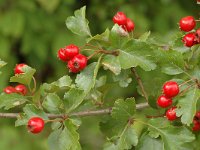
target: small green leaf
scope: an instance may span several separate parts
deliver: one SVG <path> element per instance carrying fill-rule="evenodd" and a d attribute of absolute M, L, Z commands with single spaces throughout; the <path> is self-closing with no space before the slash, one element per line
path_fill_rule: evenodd
<path fill-rule="evenodd" d="M 139 37 L 139 40 L 143 42 L 145 42 L 149 37 L 151 33 L 149 30 L 148 32 L 146 32 Z"/>
<path fill-rule="evenodd" d="M 88 25 L 89 23 L 87 19 L 85 18 L 86 6 L 85 6 L 80 9 L 75 11 L 75 16 L 71 16 L 67 18 L 66 23 L 67 28 L 73 32 L 73 33 L 83 36 L 91 36 L 90 30 Z"/>
<path fill-rule="evenodd" d="M 102 65 L 103 65 L 105 69 L 109 69 L 111 71 L 116 75 L 119 75 L 121 71 L 121 65 L 120 67 L 119 57 L 118 56 L 106 55 L 108 56 L 104 56 L 102 60 Z"/>
<path fill-rule="evenodd" d="M 5 107 L 3 108 L 7 110 L 9 109 L 23 104 L 27 101 L 29 101 L 24 96 L 17 94 L 13 93 L 15 94 L 1 94 L 0 97 L 0 108 L 1 108 Z"/>
<path fill-rule="evenodd" d="M 0 68 L 6 65 L 7 63 L 3 61 L 0 59 Z"/>
<path fill-rule="evenodd" d="M 134 114 L 136 109 L 135 100 L 134 98 L 127 98 L 126 100 L 120 99 L 115 101 L 114 107 L 113 107 L 111 115 L 113 115 L 111 116 L 117 120 L 119 120 L 123 121 L 121 120 L 127 121 L 132 117 L 133 117 Z"/>
<path fill-rule="evenodd" d="M 192 123 L 193 119 L 194 116 L 196 112 L 196 108 L 197 102 L 200 97 L 200 90 L 196 88 L 193 89 L 187 93 L 185 97 L 181 97 L 179 98 L 177 106 L 179 106 L 181 107 L 176 110 L 177 116 L 181 116 L 181 122 L 188 125 L 188 126 Z"/>
<path fill-rule="evenodd" d="M 113 75 L 113 78 L 114 82 L 119 82 L 119 85 L 122 87 L 126 87 L 132 82 L 132 78 L 129 77 L 129 70 L 122 70 L 122 72 L 118 75 L 117 76 Z"/>
<path fill-rule="evenodd" d="M 144 42 L 140 42 L 135 40 L 132 40 L 128 42 L 127 41 L 126 45 L 122 46 L 124 47 L 120 49 L 119 60 L 122 68 L 124 69 L 128 69 L 132 67 L 135 67 L 140 66 L 143 70 L 148 71 L 154 70 L 156 67 L 156 65 L 154 61 L 153 60 L 152 55 L 153 51 L 149 45 Z"/>
<path fill-rule="evenodd" d="M 15 82 L 20 83 L 26 85 L 30 85 L 31 82 L 34 74 L 35 74 L 36 70 L 28 66 L 27 66 L 23 67 L 23 69 L 24 73 L 22 74 L 17 74 L 14 76 L 10 78 L 10 82 Z"/>
<path fill-rule="evenodd" d="M 95 85 L 95 83 L 97 75 L 100 65 L 101 59 L 103 57 L 100 57 L 98 61 L 99 62 L 95 62 L 90 64 L 78 75 L 77 76 L 76 80 L 75 80 L 77 87 L 78 87 L 83 90 L 86 92 L 84 93 L 88 93 Z"/>
<path fill-rule="evenodd" d="M 48 140 L 48 145 L 50 150 L 81 150 L 81 147 L 79 141 L 79 135 L 76 130 L 77 130 L 77 127 L 70 121 L 72 120 L 68 120 L 65 122 L 65 126 L 64 129 L 58 129 L 54 131 L 49 135 Z"/>
<path fill-rule="evenodd" d="M 63 103 L 62 102 L 59 96 L 54 93 L 49 93 L 46 97 L 42 104 L 43 106 L 48 112 L 53 113 L 60 113 L 60 109 L 61 109 Z"/>
<path fill-rule="evenodd" d="M 177 75 L 183 73 L 183 70 L 181 68 L 174 66 L 167 64 L 169 65 L 163 65 L 162 68 L 162 72 L 169 75 Z"/>
<path fill-rule="evenodd" d="M 66 113 L 68 113 L 72 111 L 78 107 L 82 102 L 84 99 L 85 95 L 84 91 L 79 89 L 74 88 L 70 89 L 67 93 L 65 93 L 64 97 L 64 101 Z"/>
<path fill-rule="evenodd" d="M 98 41 L 100 43 L 105 43 L 109 42 L 109 36 L 110 32 L 109 29 L 105 29 L 107 30 L 101 34 L 98 34 L 92 37 L 87 39 L 87 43 L 94 41 Z"/>

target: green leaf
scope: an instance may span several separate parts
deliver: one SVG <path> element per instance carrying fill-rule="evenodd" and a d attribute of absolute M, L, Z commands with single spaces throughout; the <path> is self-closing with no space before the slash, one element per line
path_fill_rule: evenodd
<path fill-rule="evenodd" d="M 61 112 L 60 109 L 62 108 L 62 104 L 63 104 L 59 96 L 54 93 L 49 93 L 46 97 L 44 101 L 43 102 L 42 106 L 49 112 L 52 113 L 56 113 L 56 114 Z"/>
<path fill-rule="evenodd" d="M 109 29 L 105 29 L 107 30 L 101 34 L 98 34 L 92 37 L 87 39 L 87 43 L 94 41 L 96 41 L 103 44 L 104 43 L 108 43 L 109 41 L 109 36 L 110 32 Z"/>
<path fill-rule="evenodd" d="M 73 33 L 83 36 L 91 36 L 90 30 L 88 25 L 89 23 L 87 19 L 85 18 L 86 6 L 85 6 L 80 9 L 75 11 L 75 16 L 71 16 L 67 18 L 66 23 L 67 28 L 73 32 Z"/>
<path fill-rule="evenodd" d="M 181 97 L 179 98 L 177 106 L 179 106 L 181 107 L 176 110 L 177 116 L 181 116 L 181 122 L 188 125 L 188 126 L 192 123 L 193 119 L 194 116 L 196 112 L 196 108 L 197 102 L 200 97 L 200 90 L 197 88 L 195 88 L 193 89 L 187 93 L 185 97 Z"/>
<path fill-rule="evenodd" d="M 145 134 L 142 135 L 137 146 L 136 145 L 136 150 L 164 150 L 163 145 L 163 141 L 162 143 L 161 139 L 157 138 L 158 139 L 150 137 L 149 135 L 145 133 Z"/>
<path fill-rule="evenodd" d="M 66 113 L 68 113 L 72 111 L 78 107 L 82 102 L 84 99 L 85 95 L 84 91 L 79 89 L 74 88 L 70 89 L 67 93 L 65 93 L 64 97 L 64 101 Z"/>
<path fill-rule="evenodd" d="M 1 68 L 7 64 L 6 62 L 5 62 L 0 59 L 0 68 Z M 1 75 L 1 71 L 0 73 Z"/>
<path fill-rule="evenodd" d="M 90 64 L 78 75 L 77 76 L 76 80 L 75 80 L 77 87 L 78 87 L 83 90 L 86 92 L 84 93 L 88 93 L 95 85 L 95 83 L 97 75 L 100 65 L 101 59 L 103 57 L 100 57 L 98 61 L 99 62 L 95 62 Z"/>
<path fill-rule="evenodd" d="M 43 118 L 44 120 L 48 120 L 48 116 L 47 115 L 43 110 L 37 108 L 35 105 L 31 104 L 27 104 L 23 109 L 24 112 L 28 118 L 34 117 L 38 117 L 36 116 Z"/>
<path fill-rule="evenodd" d="M 77 130 L 77 127 L 70 121 L 72 120 L 68 120 L 65 122 L 65 126 L 64 129 L 58 129 L 52 132 L 48 138 L 48 145 L 50 150 L 81 150 L 81 147 L 79 141 L 79 135 L 76 130 Z"/>
<path fill-rule="evenodd" d="M 151 119 L 147 125 L 148 125 L 150 130 L 154 130 L 153 131 L 158 133 L 161 137 L 163 141 L 164 145 L 164 149 L 171 150 L 182 150 L 183 148 L 183 146 L 182 145 L 193 141 L 195 138 L 191 131 L 183 126 L 178 126 L 178 127 L 170 125 L 162 126 L 161 126 L 163 119 Z M 145 122 L 142 123 L 146 124 Z"/>
<path fill-rule="evenodd" d="M 119 75 L 121 71 L 121 65 L 120 67 L 119 57 L 118 56 L 106 55 L 108 56 L 104 56 L 102 60 L 102 64 L 104 67 L 104 69 L 108 69 L 114 73 L 115 75 Z"/>
<path fill-rule="evenodd" d="M 145 42 L 149 37 L 151 33 L 149 30 L 148 32 L 146 32 L 139 37 L 139 40 L 143 42 Z"/>
<path fill-rule="evenodd" d="M 127 98 L 126 100 L 120 99 L 115 101 L 114 107 L 113 107 L 111 115 L 113 115 L 111 116 L 117 120 L 123 121 L 121 120 L 127 121 L 132 117 L 133 117 L 134 114 L 136 110 L 135 99 L 133 98 Z"/>
<path fill-rule="evenodd" d="M 150 47 L 149 45 L 144 42 L 140 42 L 135 40 L 130 40 L 132 41 L 127 42 L 125 46 L 123 46 L 120 50 L 119 58 L 121 66 L 124 69 L 128 69 L 132 67 L 135 67 L 140 66 L 143 70 L 148 71 L 154 70 L 156 67 L 156 66 L 155 62 L 151 58 L 153 51 Z"/>
<path fill-rule="evenodd" d="M 22 68 L 24 72 L 23 74 L 17 74 L 14 76 L 10 78 L 10 82 L 15 82 L 20 83 L 26 85 L 30 85 L 31 82 L 34 74 L 35 74 L 36 70 L 28 66 L 26 66 Z"/>
<path fill-rule="evenodd" d="M 117 75 L 113 75 L 113 78 L 114 82 L 119 82 L 120 87 L 126 87 L 132 82 L 132 78 L 129 77 L 130 70 L 122 70 L 122 71 L 119 75 L 115 76 Z"/>
<path fill-rule="evenodd" d="M 9 109 L 23 104 L 27 101 L 29 101 L 24 96 L 17 94 L 13 93 L 15 94 L 1 94 L 0 97 L 0 108 L 1 108 L 5 107 L 3 108 L 7 110 Z"/>
<path fill-rule="evenodd" d="M 39 3 L 46 11 L 51 13 L 59 6 L 60 0 L 51 0 L 49 3 L 49 0 L 37 0 Z"/>
<path fill-rule="evenodd" d="M 138 138 L 136 133 L 132 125 L 127 124 L 123 131 L 122 132 L 117 139 L 118 139 L 115 143 L 117 144 L 112 144 L 110 143 L 105 145 L 104 150 L 111 150 L 109 149 L 118 150 L 131 149 L 132 146 L 136 146 L 138 142 Z"/>
<path fill-rule="evenodd" d="M 169 75 L 177 75 L 183 73 L 183 70 L 181 68 L 174 66 L 173 66 L 169 64 L 167 65 L 162 66 L 162 72 Z"/>

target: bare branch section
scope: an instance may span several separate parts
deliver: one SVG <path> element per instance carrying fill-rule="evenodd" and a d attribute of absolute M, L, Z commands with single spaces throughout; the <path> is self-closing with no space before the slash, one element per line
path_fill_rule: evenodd
<path fill-rule="evenodd" d="M 142 93 L 147 102 L 148 102 L 148 97 L 144 87 L 141 79 L 137 72 L 136 72 L 135 68 L 131 68 L 131 70 L 135 77 L 137 81 L 139 86 L 140 86 L 141 90 Z"/>
<path fill-rule="evenodd" d="M 106 108 L 108 109 L 95 110 L 91 110 L 79 112 L 76 112 L 68 115 L 66 114 L 48 114 L 46 115 L 50 118 L 48 119 L 64 118 L 67 116 L 72 117 L 77 117 L 92 116 L 103 115 L 110 114 L 112 110 L 112 108 Z M 0 113 L 0 118 L 16 118 L 20 116 L 20 113 Z M 149 106 L 148 103 L 141 103 L 136 105 L 136 109 L 139 110 L 145 108 Z"/>

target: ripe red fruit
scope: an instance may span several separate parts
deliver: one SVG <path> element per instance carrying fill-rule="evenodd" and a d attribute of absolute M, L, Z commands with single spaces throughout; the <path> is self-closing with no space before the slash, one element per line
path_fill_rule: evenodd
<path fill-rule="evenodd" d="M 196 24 L 196 22 L 194 18 L 195 17 L 189 16 L 188 16 L 181 18 L 181 19 L 179 23 L 179 26 L 182 31 L 188 32 L 195 28 Z"/>
<path fill-rule="evenodd" d="M 130 19 L 128 18 L 127 17 L 126 24 L 122 26 L 123 29 L 129 32 L 133 31 L 135 26 L 134 22 Z"/>
<path fill-rule="evenodd" d="M 76 73 L 84 69 L 87 65 L 87 57 L 81 54 L 76 55 L 73 59 L 72 58 L 69 62 L 68 60 L 68 67 L 71 72 Z"/>
<path fill-rule="evenodd" d="M 166 116 L 168 120 L 172 121 L 176 119 L 177 118 L 175 110 L 176 110 L 176 107 L 173 107 L 169 109 L 166 111 Z"/>
<path fill-rule="evenodd" d="M 28 66 L 26 64 L 22 63 L 20 64 L 16 64 L 15 68 L 14 69 L 14 73 L 16 74 L 20 74 L 24 73 L 23 68 L 23 67 Z"/>
<path fill-rule="evenodd" d="M 113 22 L 119 25 L 125 25 L 126 23 L 127 18 L 125 14 L 122 12 L 117 12 L 113 18 Z"/>
<path fill-rule="evenodd" d="M 179 87 L 177 83 L 178 82 L 171 81 L 166 82 L 163 86 L 163 93 L 164 93 L 166 97 L 171 98 L 176 96 L 177 94 L 178 96 L 179 91 Z"/>
<path fill-rule="evenodd" d="M 67 60 L 69 60 L 73 58 L 75 56 L 79 54 L 79 47 L 73 44 L 71 44 L 65 47 L 65 54 L 67 58 Z"/>
<path fill-rule="evenodd" d="M 7 86 L 6 89 L 5 87 L 3 91 L 7 94 L 15 93 L 16 92 L 15 88 L 11 86 Z"/>
<path fill-rule="evenodd" d="M 43 119 L 39 117 L 34 117 L 30 119 L 29 120 L 27 126 L 28 130 L 33 133 L 35 134 L 39 133 L 43 130 L 44 126 L 44 124 L 45 124 Z"/>
<path fill-rule="evenodd" d="M 190 47 L 192 47 L 195 43 L 196 45 L 196 38 L 195 33 L 190 33 L 186 34 L 183 38 L 182 41 L 183 42 L 185 46 Z"/>
<path fill-rule="evenodd" d="M 67 61 L 67 57 L 65 53 L 65 48 L 60 48 L 58 51 L 57 55 L 59 59 L 65 62 Z"/>
<path fill-rule="evenodd" d="M 196 112 L 195 116 L 197 120 L 198 118 L 200 121 L 200 111 Z"/>
<path fill-rule="evenodd" d="M 17 85 L 15 88 L 16 92 L 23 94 L 21 95 L 26 95 L 28 91 L 25 85 L 21 84 Z"/>
<path fill-rule="evenodd" d="M 198 120 L 193 120 L 193 125 L 192 130 L 195 131 L 199 131 L 200 129 L 200 122 L 196 121 Z"/>
<path fill-rule="evenodd" d="M 171 99 L 166 97 L 167 96 L 161 95 L 162 96 L 158 97 L 157 101 L 157 105 L 163 108 L 169 107 L 172 103 L 172 100 Z"/>

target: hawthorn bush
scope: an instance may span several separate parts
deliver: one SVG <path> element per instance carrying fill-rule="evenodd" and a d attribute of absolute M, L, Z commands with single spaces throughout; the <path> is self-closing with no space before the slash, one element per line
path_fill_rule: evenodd
<path fill-rule="evenodd" d="M 67 17 L 66 24 L 67 28 L 76 34 L 85 38 L 84 44 L 80 48 L 75 44 L 71 44 L 59 49 L 57 53 L 58 61 L 61 61 L 67 65 L 63 70 L 68 69 L 70 73 L 62 77 L 51 83 L 44 83 L 39 86 L 37 81 L 34 76 L 37 71 L 26 63 L 17 64 L 14 70 L 14 76 L 10 77 L 10 82 L 16 83 L 16 86 L 6 86 L 0 97 L 0 108 L 10 111 L 7 113 L 1 113 L 0 117 L 11 118 L 17 118 L 14 126 L 25 126 L 30 133 L 38 134 L 44 130 L 46 125 L 50 123 L 52 132 L 48 136 L 48 144 L 50 150 L 81 150 L 81 145 L 79 141 L 80 137 L 78 130 L 81 125 L 82 117 L 89 116 L 101 116 L 99 124 L 101 131 L 105 135 L 106 142 L 102 145 L 102 149 L 107 150 L 123 150 L 129 149 L 144 150 L 148 149 L 157 150 L 199 150 L 200 112 L 200 77 L 199 66 L 200 36 L 198 26 L 199 20 L 189 16 L 180 19 L 179 26 L 182 31 L 175 33 L 171 36 L 171 40 L 166 43 L 160 41 L 151 36 L 151 32 L 146 32 L 138 38 L 134 37 L 135 26 L 134 21 L 122 12 L 117 12 L 113 19 L 113 27 L 100 34 L 92 35 L 89 26 L 89 22 L 85 17 L 86 6 L 75 11 L 74 16 Z M 132 82 L 137 82 L 137 92 L 129 97 L 122 95 L 113 100 L 114 95 L 109 101 L 105 96 L 112 86 L 111 85 L 116 83 L 123 88 L 134 88 L 129 84 Z M 17 108 L 23 111 L 13 113 L 12 109 Z M 1 59 L 0 66 L 2 67 L 7 64 Z"/>

